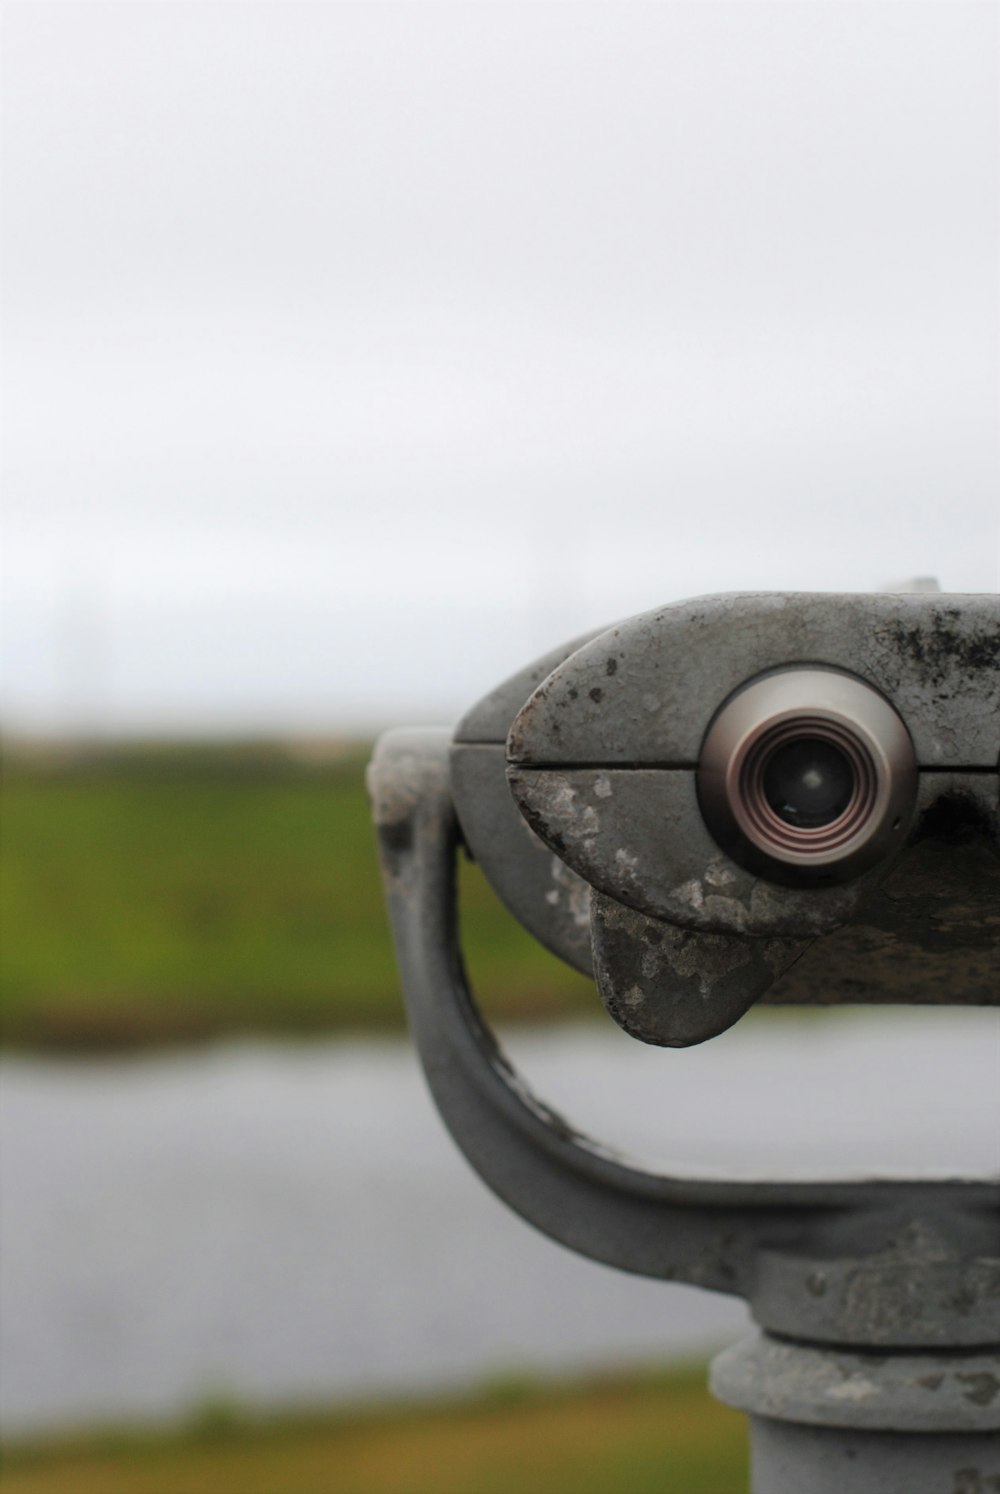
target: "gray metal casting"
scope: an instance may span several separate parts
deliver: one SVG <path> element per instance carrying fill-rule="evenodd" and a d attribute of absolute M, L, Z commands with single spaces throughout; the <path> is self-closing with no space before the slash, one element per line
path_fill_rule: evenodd
<path fill-rule="evenodd" d="M 577 1131 L 527 1089 L 480 1018 L 464 974 L 457 932 L 456 857 L 464 844 L 511 909 L 544 943 L 582 970 L 593 967 L 606 1007 L 634 1037 L 675 1047 L 702 1040 L 734 1022 L 755 1000 L 1000 1002 L 1000 606 L 995 598 L 813 596 L 710 598 L 635 619 L 584 643 L 558 650 L 492 693 L 452 731 L 393 731 L 379 741 L 369 778 L 390 913 L 413 1033 L 436 1104 L 456 1141 L 483 1179 L 519 1214 L 568 1247 L 618 1268 L 744 1296 L 763 1333 L 715 1362 L 713 1388 L 752 1419 L 756 1494 L 825 1494 L 829 1490 L 961 1494 L 1000 1488 L 1000 1190 L 979 1179 L 730 1182 L 645 1172 Z M 907 724 L 920 767 L 917 801 L 891 858 L 846 884 L 787 887 L 752 876 L 710 839 L 700 815 L 695 781 L 701 741 L 717 709 L 746 679 L 799 662 L 849 670 L 882 692 Z"/>

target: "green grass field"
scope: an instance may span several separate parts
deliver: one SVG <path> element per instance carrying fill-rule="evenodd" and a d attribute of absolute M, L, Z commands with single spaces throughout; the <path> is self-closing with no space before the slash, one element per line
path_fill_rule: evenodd
<path fill-rule="evenodd" d="M 88 752 L 6 752 L 0 815 L 0 995 L 6 1044 L 103 1049 L 239 1033 L 279 1034 L 391 1028 L 402 1023 L 402 1009 L 385 916 L 363 776 L 367 752 L 361 747 L 298 755 L 279 746 L 196 746 L 122 748 Z M 494 1017 L 526 1019 L 597 1010 L 591 987 L 535 944 L 500 907 L 473 866 L 462 871 L 465 938 L 471 970 L 485 1009 Z"/>
<path fill-rule="evenodd" d="M 704 1372 L 677 1371 L 572 1387 L 489 1395 L 465 1402 L 354 1414 L 304 1416 L 244 1425 L 238 1419 L 214 1418 L 185 1433 L 94 1438 L 8 1450 L 2 1477 L 3 1494 L 311 1494 L 624 1494 L 742 1494 L 748 1485 L 744 1418 L 712 1401 L 704 1389 Z"/>

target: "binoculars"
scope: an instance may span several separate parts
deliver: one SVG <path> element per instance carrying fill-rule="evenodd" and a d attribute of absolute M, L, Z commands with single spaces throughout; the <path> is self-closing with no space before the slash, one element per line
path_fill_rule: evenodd
<path fill-rule="evenodd" d="M 450 753 L 451 788 L 466 847 L 506 906 L 549 950 L 595 979 L 605 1007 L 625 1031 L 647 1043 L 684 1047 L 724 1031 L 754 1003 L 872 1001 L 996 1003 L 1000 1000 L 1000 610 L 993 596 L 891 595 L 744 595 L 709 597 L 641 615 L 549 654 L 489 694 L 458 723 Z"/>
<path fill-rule="evenodd" d="M 643 614 L 550 653 L 487 694 L 453 730 L 391 731 L 378 742 L 369 777 L 387 897 L 413 1036 L 440 1115 L 479 1176 L 524 1219 L 577 1252 L 624 1270 L 744 1297 L 759 1331 L 714 1359 L 709 1379 L 716 1396 L 750 1415 L 755 1494 L 971 1494 L 1000 1486 L 1000 1191 L 986 1178 L 750 1180 L 648 1172 L 580 1133 L 528 1089 L 479 1015 L 461 960 L 455 859 L 464 846 L 513 915 L 558 957 L 593 977 L 607 1012 L 635 1039 L 679 1049 L 723 1033 L 755 1003 L 1000 1004 L 1000 600 L 995 596 L 756 594 L 709 597 Z"/>

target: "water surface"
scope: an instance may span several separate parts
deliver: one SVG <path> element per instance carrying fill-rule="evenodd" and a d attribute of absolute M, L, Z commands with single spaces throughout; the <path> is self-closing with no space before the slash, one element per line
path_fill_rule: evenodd
<path fill-rule="evenodd" d="M 3 1351 L 0 1414 L 8 1434 L 84 1422 L 175 1416 L 216 1395 L 268 1407 L 458 1386 L 510 1371 L 552 1372 L 701 1353 L 738 1335 L 747 1318 L 741 1305 L 697 1290 L 636 1279 L 577 1258 L 512 1216 L 471 1174 L 434 1115 L 409 1043 L 357 1041 L 308 1046 L 234 1045 L 178 1056 L 83 1064 L 7 1058 L 2 1070 L 3 1205 L 0 1220 Z M 890 1011 L 745 1021 L 724 1037 L 688 1053 L 649 1051 L 602 1025 L 508 1034 L 505 1044 L 535 1088 L 586 1129 L 647 1158 L 742 1175 L 988 1174 L 1000 1165 L 1000 1048 L 992 1012 Z"/>

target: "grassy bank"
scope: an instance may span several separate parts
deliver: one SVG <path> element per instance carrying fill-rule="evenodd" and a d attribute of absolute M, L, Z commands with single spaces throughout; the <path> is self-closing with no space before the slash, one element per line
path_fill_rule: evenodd
<path fill-rule="evenodd" d="M 248 1425 L 231 1418 L 215 1418 L 183 1434 L 102 1438 L 9 1450 L 4 1461 L 3 1494 L 270 1494 L 540 1494 L 659 1494 L 668 1489 L 689 1494 L 741 1494 L 748 1484 L 744 1418 L 714 1403 L 704 1390 L 704 1372 L 674 1372 L 562 1389 L 489 1396 L 462 1403 L 349 1415 L 301 1417 Z"/>
<path fill-rule="evenodd" d="M 284 1034 L 386 1029 L 402 1025 L 402 1011 L 385 918 L 363 776 L 367 750 L 332 746 L 324 750 L 241 744 L 228 746 L 149 746 L 85 751 L 8 749 L 4 755 L 0 873 L 0 994 L 4 1042 L 38 1047 L 105 1049 L 231 1034 Z M 476 986 L 490 1015 L 521 1020 L 595 1008 L 590 987 L 538 947 L 499 906 L 473 866 L 463 869 L 466 942 Z"/>

